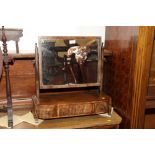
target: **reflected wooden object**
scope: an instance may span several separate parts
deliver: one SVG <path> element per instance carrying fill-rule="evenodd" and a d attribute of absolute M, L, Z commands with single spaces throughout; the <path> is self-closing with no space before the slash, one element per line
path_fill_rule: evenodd
<path fill-rule="evenodd" d="M 40 88 L 42 89 L 65 88 L 84 87 L 95 86 L 100 86 L 101 80 L 101 75 L 100 77 L 102 64 L 101 62 L 102 60 L 101 45 L 101 41 L 100 37 L 52 37 L 48 36 L 50 37 L 39 37 L 39 70 Z M 69 44 L 65 45 L 66 41 L 67 39 L 69 42 L 73 41 L 76 43 L 72 44 Z"/>

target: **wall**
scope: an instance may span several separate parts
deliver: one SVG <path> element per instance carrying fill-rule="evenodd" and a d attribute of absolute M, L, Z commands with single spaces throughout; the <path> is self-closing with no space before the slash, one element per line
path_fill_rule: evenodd
<path fill-rule="evenodd" d="M 23 36 L 20 40 L 19 45 L 20 51 L 25 53 L 26 52 L 30 52 L 34 51 L 34 46 L 35 44 L 38 40 L 38 36 L 101 36 L 104 43 L 105 35 L 105 26 L 61 26 L 55 26 L 50 23 L 43 27 L 42 25 L 38 23 L 39 26 L 35 25 L 34 25 L 31 27 L 25 23 L 26 24 L 21 24 L 20 28 L 23 28 Z M 15 48 L 15 45 L 13 41 L 12 41 L 8 43 L 8 47 L 9 51 L 14 52 Z M 18 24 L 11 23 L 11 21 L 8 21 L 4 26 L 7 28 L 8 26 L 6 25 L 11 25 L 8 27 L 14 27 L 18 28 Z M 37 30 L 36 28 L 37 26 Z"/>
<path fill-rule="evenodd" d="M 40 35 L 52 35 L 56 36 L 75 35 L 92 35 L 103 36 L 103 41 L 104 39 L 105 27 L 101 25 L 100 27 L 95 21 L 99 18 L 96 18 L 96 14 L 92 9 L 94 10 L 94 5 L 89 3 L 89 9 L 86 13 L 86 8 L 79 2 L 75 4 L 70 0 L 64 1 L 57 0 L 57 1 L 46 0 L 42 1 L 30 0 L 17 0 L 9 1 L 11 0 L 6 0 L 1 2 L 0 17 L 1 21 L 0 26 L 4 26 L 7 28 L 23 28 L 23 35 L 25 35 L 21 38 L 20 45 L 20 50 L 27 52 L 32 52 L 34 49 L 34 45 L 37 41 L 37 37 Z M 14 44 L 10 42 L 8 45 L 9 51 L 15 49 Z M 88 3 L 83 1 L 82 4 Z M 76 9 L 80 7 L 80 10 Z"/>

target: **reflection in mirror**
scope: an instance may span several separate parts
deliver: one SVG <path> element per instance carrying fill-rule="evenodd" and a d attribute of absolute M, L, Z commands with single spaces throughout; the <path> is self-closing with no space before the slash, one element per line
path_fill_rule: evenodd
<path fill-rule="evenodd" d="M 99 44 L 100 38 L 94 37 L 70 37 L 72 38 L 66 37 L 61 37 L 41 38 L 41 36 L 39 40 L 41 63 L 41 73 L 42 81 L 43 85 L 66 85 L 90 83 L 97 83 L 98 76 L 98 54 Z"/>

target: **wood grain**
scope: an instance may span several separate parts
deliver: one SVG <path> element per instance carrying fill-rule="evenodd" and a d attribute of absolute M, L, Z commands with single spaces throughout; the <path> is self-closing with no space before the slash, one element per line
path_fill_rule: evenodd
<path fill-rule="evenodd" d="M 155 118 L 155 108 L 154 108 L 150 107 L 152 108 L 146 109 L 145 114 L 145 121 L 144 128 L 147 129 L 155 129 L 155 120 L 154 122 Z"/>
<path fill-rule="evenodd" d="M 112 117 L 108 118 L 99 115 L 83 116 L 67 118 L 63 118 L 48 120 L 42 121 L 44 122 L 37 126 L 35 126 L 24 122 L 20 124 L 15 126 L 14 129 L 49 129 L 74 129 L 95 128 L 95 129 L 99 128 L 103 129 L 112 128 L 118 128 L 121 121 L 122 120 L 120 116 L 115 112 L 113 112 Z"/>
<path fill-rule="evenodd" d="M 132 53 L 136 51 L 136 43 L 138 32 L 138 27 L 132 26 L 134 27 L 126 26 L 113 26 L 109 27 L 106 27 L 105 45 L 105 49 L 112 51 L 112 55 L 111 57 L 106 59 L 107 61 L 104 66 L 105 66 L 106 73 L 104 74 L 105 86 L 105 90 L 112 98 L 114 108 L 116 109 L 119 114 L 123 117 L 121 125 L 122 128 L 130 128 L 131 117 L 131 113 L 132 109 L 130 103 L 130 81 L 131 75 L 132 69 L 131 71 L 132 61 Z"/>
<path fill-rule="evenodd" d="M 147 93 L 147 87 L 149 75 L 149 71 L 151 59 L 152 49 L 153 45 L 154 31 L 154 27 L 144 27 L 144 26 L 139 28 L 139 35 L 137 45 L 137 51 L 135 54 L 135 58 L 133 72 L 133 86 L 131 89 L 131 94 L 132 98 L 131 102 L 133 109 L 132 111 L 131 128 L 144 128 L 145 110 L 145 100 Z"/>
<path fill-rule="evenodd" d="M 108 62 L 105 66 L 107 67 L 107 71 L 105 89 L 112 97 L 114 106 L 119 113 L 123 118 L 121 126 L 123 128 L 144 128 L 145 104 L 145 98 L 146 94 L 149 71 L 150 60 L 151 56 L 153 39 L 154 35 L 154 27 L 150 26 L 115 26 L 113 27 L 106 27 L 106 35 L 105 48 L 112 51 L 112 57 L 108 61 Z"/>
<path fill-rule="evenodd" d="M 12 96 L 15 97 L 21 98 L 24 97 L 30 97 L 35 94 L 35 80 L 34 75 L 35 77 L 34 70 L 34 69 L 32 61 L 34 57 L 33 58 L 29 58 L 29 56 L 27 56 L 23 55 L 18 57 L 19 59 L 15 59 L 15 61 L 14 65 L 10 66 L 10 78 L 11 86 Z M 0 97 L 1 99 L 5 98 L 6 94 L 5 89 L 5 75 L 3 72 L 2 78 L 0 84 Z M 17 58 L 17 55 L 16 57 Z"/>
<path fill-rule="evenodd" d="M 62 93 L 43 95 L 45 94 L 40 94 L 39 105 L 37 102 L 35 105 L 35 110 L 38 116 L 38 118 L 45 119 L 55 118 L 64 117 L 68 117 L 84 115 L 89 115 L 103 113 L 110 113 L 111 111 L 111 100 L 109 96 L 102 94 L 100 97 L 99 92 L 95 91 L 86 91 L 80 92 L 75 91 L 75 92 Z"/>

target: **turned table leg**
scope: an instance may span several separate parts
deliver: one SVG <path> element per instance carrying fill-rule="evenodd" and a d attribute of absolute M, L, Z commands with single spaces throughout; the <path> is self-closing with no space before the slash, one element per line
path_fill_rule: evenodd
<path fill-rule="evenodd" d="M 12 102 L 11 89 L 10 85 L 9 72 L 9 63 L 10 61 L 8 55 L 7 45 L 6 43 L 7 39 L 5 35 L 4 25 L 2 28 L 2 34 L 3 50 L 3 57 L 4 65 L 6 80 L 6 91 L 7 103 L 7 107 L 8 123 L 8 127 L 14 128 L 13 127 L 13 117 Z"/>

